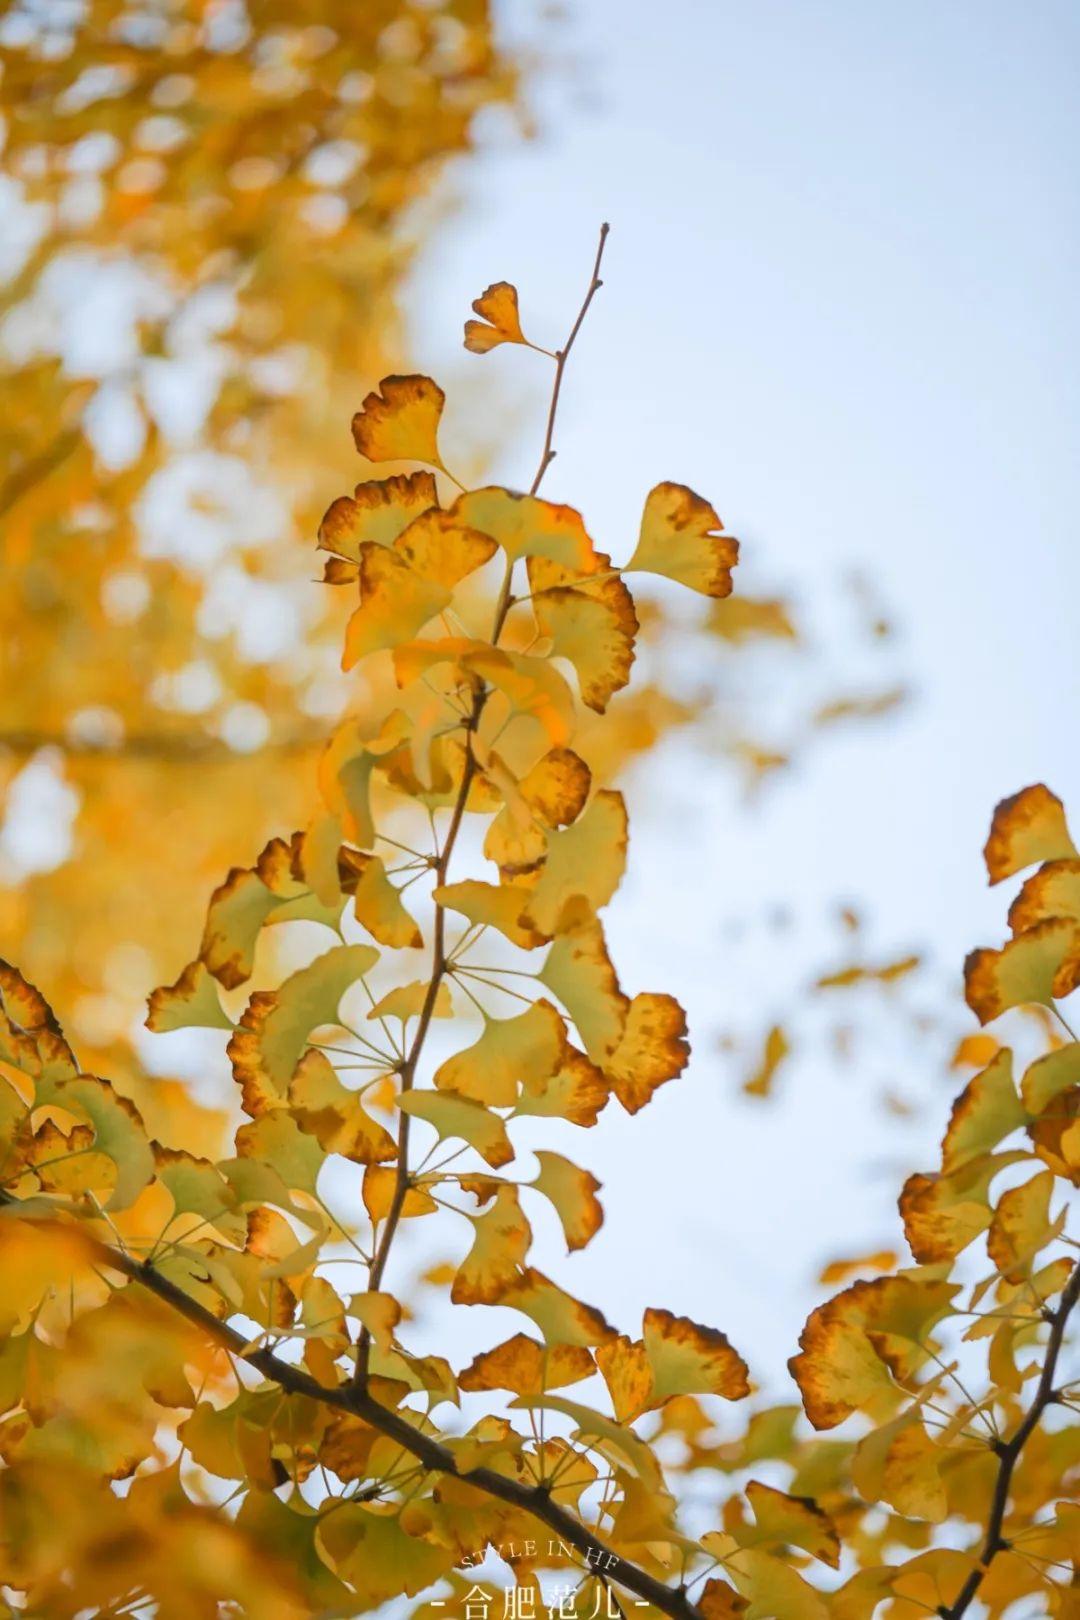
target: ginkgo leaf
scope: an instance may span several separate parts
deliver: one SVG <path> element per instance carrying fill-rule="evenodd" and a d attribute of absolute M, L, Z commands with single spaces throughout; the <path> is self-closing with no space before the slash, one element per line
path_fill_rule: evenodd
<path fill-rule="evenodd" d="M 723 598 L 730 594 L 733 584 L 731 572 L 739 559 L 738 541 L 722 533 L 722 523 L 711 506 L 684 485 L 662 482 L 651 491 L 645 504 L 637 548 L 624 570 L 644 571 L 668 577 L 710 597 Z"/>
<path fill-rule="evenodd" d="M 564 679 L 545 659 L 512 652 L 463 637 L 450 637 L 437 640 L 412 641 L 395 647 L 392 657 L 398 686 L 407 687 L 441 664 L 453 664 L 467 684 L 485 683 L 502 693 L 516 715 L 532 718 L 542 726 L 553 744 L 564 744 L 572 734 L 575 721 L 574 699 Z"/>
<path fill-rule="evenodd" d="M 484 855 L 499 866 L 502 881 L 509 884 L 538 870 L 546 854 L 548 829 L 567 825 L 577 818 L 587 801 L 591 780 L 589 768 L 574 751 L 561 747 L 550 750 L 519 780 L 506 770 L 500 770 L 498 755 L 493 755 L 485 768 L 507 802 L 490 823 L 484 842 Z"/>
<path fill-rule="evenodd" d="M 473 301 L 472 308 L 481 319 L 465 321 L 464 347 L 474 353 L 483 354 L 504 343 L 527 344 L 520 325 L 517 290 L 511 283 L 500 281 L 489 286 L 482 295 Z"/>
<path fill-rule="evenodd" d="M 916 1330 L 932 1325 L 946 1307 L 936 1293 L 924 1298 L 917 1284 L 901 1277 L 857 1282 L 812 1312 L 800 1337 L 801 1353 L 790 1359 L 788 1366 L 800 1389 L 807 1417 L 816 1429 L 832 1428 L 861 1407 L 875 1410 L 882 1398 L 890 1396 L 894 1387 L 887 1368 L 869 1334 L 886 1323 L 895 1326 L 896 1319 L 912 1322 Z"/>
<path fill-rule="evenodd" d="M 490 559 L 497 549 L 496 542 L 489 536 L 467 526 L 452 514 L 434 507 L 423 514 L 394 540 L 394 554 L 425 579 L 450 591 Z"/>
<path fill-rule="evenodd" d="M 1022 1282 L 1032 1269 L 1032 1262 L 1043 1247 L 1056 1235 L 1061 1223 L 1050 1221 L 1050 1209 L 1055 1179 L 1051 1171 L 1044 1171 L 1027 1182 L 1006 1191 L 999 1200 L 988 1231 L 987 1248 L 991 1259 L 1009 1282 Z"/>
<path fill-rule="evenodd" d="M 574 1345 L 591 1348 L 614 1336 L 614 1331 L 600 1312 L 569 1295 L 536 1269 L 529 1267 L 511 1284 L 502 1291 L 498 1303 L 520 1311 L 532 1319 L 549 1345 Z"/>
<path fill-rule="evenodd" d="M 583 813 L 573 824 L 548 836 L 545 860 L 535 887 L 528 893 L 526 919 L 548 938 L 560 931 L 564 914 L 572 919 L 580 916 L 580 905 L 571 907 L 570 902 L 583 902 L 591 911 L 597 911 L 611 899 L 621 881 L 625 867 L 628 836 L 626 806 L 621 792 L 602 788 Z"/>
<path fill-rule="evenodd" d="M 515 1157 L 502 1118 L 479 1102 L 444 1091 L 411 1091 L 399 1096 L 398 1105 L 402 1112 L 424 1120 L 434 1128 L 441 1140 L 458 1138 L 476 1149 L 492 1168 L 497 1169 L 511 1161 Z"/>
<path fill-rule="evenodd" d="M 56 1106 L 91 1126 L 94 1134 L 94 1152 L 109 1160 L 115 1171 L 115 1178 L 104 1204 L 111 1212 L 129 1208 L 155 1175 L 154 1158 L 141 1117 L 134 1104 L 114 1090 L 107 1082 L 91 1075 L 80 1075 L 75 1078 L 54 1078 L 43 1076 L 38 1080 L 35 1102 L 38 1107 Z"/>
<path fill-rule="evenodd" d="M 346 838 L 368 850 L 376 838 L 370 805 L 371 780 L 374 770 L 398 749 L 411 732 L 412 722 L 402 710 L 394 710 L 374 735 L 369 735 L 355 718 L 346 719 L 333 733 L 319 761 L 318 772 L 319 787 L 328 810 L 340 819 Z"/>
<path fill-rule="evenodd" d="M 377 651 L 390 649 L 415 637 L 427 622 L 442 612 L 452 599 L 452 592 L 442 585 L 429 580 L 392 550 L 373 542 L 364 542 L 359 548 L 359 580 L 361 600 L 346 626 L 342 668 L 347 671 L 363 658 Z"/>
<path fill-rule="evenodd" d="M 232 1022 L 222 1009 L 216 984 L 202 960 L 197 960 L 185 968 L 174 985 L 155 989 L 149 997 L 146 1027 L 158 1034 L 188 1027 L 232 1028 Z"/>
<path fill-rule="evenodd" d="M 999 950 L 979 948 L 968 955 L 964 968 L 966 1001 L 983 1025 L 1012 1007 L 1028 1004 L 1052 1005 L 1055 998 L 1067 996 L 1080 982 L 1080 924 L 1070 919 L 1053 918 L 1036 925 L 1015 937 Z"/>
<path fill-rule="evenodd" d="M 433 898 L 437 903 L 463 915 L 472 923 L 485 927 L 494 927 L 513 943 L 523 949 L 531 949 L 545 942 L 545 936 L 525 915 L 531 891 L 511 885 L 494 885 L 475 879 L 466 879 L 452 884 L 439 885 L 433 891 Z"/>
<path fill-rule="evenodd" d="M 1047 919 L 1066 917 L 1080 922 L 1080 859 L 1069 858 L 1049 861 L 1027 879 L 1009 909 L 1008 922 L 1014 934 L 1018 934 Z"/>
<path fill-rule="evenodd" d="M 428 981 L 419 980 L 393 989 L 380 999 L 367 1013 L 367 1020 L 398 1019 L 404 1024 L 414 1017 L 420 1017 L 428 1000 L 430 986 Z M 445 982 L 440 982 L 432 1004 L 430 1016 L 437 1018 L 448 1018 L 453 1016 L 453 1007 L 450 992 Z"/>
<path fill-rule="evenodd" d="M 760 1481 L 750 1481 L 745 1493 L 754 1513 L 754 1530 L 738 1532 L 737 1537 L 742 1547 L 768 1545 L 778 1552 L 789 1546 L 799 1548 L 833 1568 L 839 1567 L 840 1545 L 835 1525 L 812 1499 L 789 1495 Z"/>
<path fill-rule="evenodd" d="M 389 1133 L 365 1111 L 359 1095 L 343 1086 L 325 1054 L 310 1048 L 300 1060 L 289 1086 L 288 1097 L 293 1115 L 302 1130 L 314 1135 L 326 1152 L 334 1152 L 357 1163 L 368 1164 L 390 1161 L 396 1157 L 397 1147 Z"/>
<path fill-rule="evenodd" d="M 627 685 L 634 656 L 634 644 L 639 626 L 631 594 L 620 578 L 611 576 L 593 582 L 589 575 L 579 575 L 546 558 L 529 558 L 529 573 L 533 609 L 540 634 L 550 639 L 552 655 L 566 658 L 576 670 L 583 702 L 599 714 L 604 712 L 613 695 Z M 609 559 L 598 553 L 597 558 L 601 573 L 608 567 Z"/>
<path fill-rule="evenodd" d="M 365 1169 L 363 1181 L 362 1194 L 364 1205 L 373 1224 L 379 1224 L 388 1214 L 393 1204 L 398 1177 L 395 1170 L 379 1165 L 368 1165 Z M 417 1217 L 436 1212 L 438 1207 L 431 1195 L 421 1186 L 409 1186 L 406 1190 L 400 1213 L 403 1218 Z"/>
<path fill-rule="evenodd" d="M 1080 855 L 1070 836 L 1061 800 L 1043 784 L 1037 783 L 1001 801 L 994 811 L 984 854 L 990 881 L 993 885 L 1033 864 Z"/>
<path fill-rule="evenodd" d="M 551 1201 L 560 1218 L 569 1252 L 585 1247 L 603 1223 L 603 1210 L 596 1196 L 601 1184 L 592 1174 L 558 1154 L 547 1150 L 537 1149 L 534 1154 L 541 1168 L 531 1185 Z"/>
<path fill-rule="evenodd" d="M 378 856 L 347 850 L 343 854 L 345 869 L 342 886 L 352 894 L 356 918 L 379 943 L 390 948 L 421 948 L 423 941 L 419 928 L 402 902 L 398 889 L 389 879 L 384 863 Z"/>
<path fill-rule="evenodd" d="M 276 991 L 253 993 L 227 1048 L 235 1077 L 242 1090 L 245 1110 L 255 1116 L 285 1097 L 289 1083 L 315 1029 L 339 1023 L 339 1004 L 348 989 L 369 972 L 379 958 L 378 951 L 367 945 L 341 945 L 325 953 L 286 979 Z"/>
<path fill-rule="evenodd" d="M 349 1501 L 332 1503 L 320 1519 L 317 1542 L 333 1570 L 349 1585 L 363 1609 L 374 1609 L 392 1598 L 415 1596 L 451 1569 L 457 1557 L 457 1551 L 407 1534 L 400 1521 L 400 1507 L 374 1503 L 366 1506 Z"/>
<path fill-rule="evenodd" d="M 254 869 L 233 868 L 222 885 L 214 891 L 208 910 L 199 956 L 206 964 L 211 974 L 229 990 L 236 987 L 250 977 L 254 963 L 254 948 L 263 924 L 280 903 L 281 898 L 264 880 L 268 856 L 273 846 L 267 846 Z"/>
<path fill-rule="evenodd" d="M 489 1208 L 472 1219 L 474 1227 L 473 1245 L 455 1276 L 450 1299 L 456 1304 L 494 1304 L 518 1278 L 531 1242 L 531 1228 L 520 1207 L 517 1188 L 508 1184 L 502 1184 Z"/>
<path fill-rule="evenodd" d="M 542 1081 L 526 1079 L 514 1110 L 519 1115 L 562 1118 L 582 1127 L 592 1127 L 609 1100 L 610 1084 L 603 1071 L 575 1048 L 570 1046 L 557 1072 L 549 1079 Z"/>
<path fill-rule="evenodd" d="M 542 998 L 514 1017 L 503 1019 L 487 1018 L 480 1038 L 471 1046 L 446 1060 L 434 1074 L 435 1087 L 496 1107 L 512 1107 L 518 1100 L 519 1087 L 541 1084 L 557 1073 L 567 1054 L 568 1046 L 564 1022 L 550 1002 Z"/>
<path fill-rule="evenodd" d="M 526 556 L 546 557 L 567 567 L 584 573 L 595 568 L 595 551 L 581 516 L 575 509 L 495 486 L 489 486 L 461 495 L 449 510 L 451 516 L 466 526 L 488 535 L 498 543 L 511 562 Z"/>
<path fill-rule="evenodd" d="M 256 1160 L 275 1171 L 286 1188 L 315 1196 L 317 1179 L 325 1159 L 325 1153 L 315 1137 L 302 1131 L 290 1113 L 283 1108 L 274 1108 L 262 1114 L 250 1123 L 241 1126 L 236 1135 L 236 1149 L 239 1157 Z"/>
<path fill-rule="evenodd" d="M 596 1347 L 595 1358 L 611 1398 L 615 1417 L 620 1423 L 631 1422 L 646 1410 L 653 1390 L 653 1369 L 643 1342 L 633 1341 L 626 1335 L 619 1335 Z"/>
<path fill-rule="evenodd" d="M 617 1048 L 625 1027 L 630 1003 L 621 990 L 607 951 L 601 924 L 585 907 L 579 907 L 577 918 L 563 917 L 563 925 L 576 920 L 576 926 L 567 928 L 553 943 L 539 977 L 541 982 L 554 993 L 574 1021 L 589 1058 L 604 1067 Z"/>
<path fill-rule="evenodd" d="M 1044 1055 L 1029 1066 L 1022 1079 L 1021 1088 L 1024 1107 L 1032 1115 L 1039 1115 L 1057 1098 L 1080 1084 L 1080 1043 L 1070 1042 L 1065 1045 Z"/>
<path fill-rule="evenodd" d="M 940 1466 L 945 1454 L 942 1448 L 934 1443 L 917 1414 L 905 1413 L 899 1418 L 875 1430 L 859 1443 L 852 1460 L 852 1477 L 861 1495 L 869 1502 L 885 1501 L 900 1514 L 939 1523 L 948 1516 L 948 1499 L 941 1479 Z"/>
<path fill-rule="evenodd" d="M 729 1563 L 730 1577 L 748 1603 L 745 1613 L 745 1620 L 799 1620 L 829 1620 L 824 1597 L 813 1588 L 787 1563 L 768 1553 L 754 1549 L 746 1549 Z"/>
<path fill-rule="evenodd" d="M 394 1333 L 402 1318 L 402 1306 L 390 1293 L 378 1291 L 367 1291 L 350 1296 L 348 1314 L 356 1317 L 368 1331 L 376 1347 L 384 1353 L 389 1353 L 392 1347 Z"/>
<path fill-rule="evenodd" d="M 416 472 L 381 480 L 370 480 L 357 485 L 352 497 L 342 497 L 334 501 L 324 516 L 318 532 L 318 545 L 320 549 L 332 552 L 355 563 L 359 562 L 361 546 L 368 541 L 389 547 L 412 522 L 428 509 L 438 507 L 438 497 L 434 476 L 429 472 Z"/>
<path fill-rule="evenodd" d="M 595 1370 L 593 1359 L 587 1350 L 579 1346 L 560 1344 L 545 1346 L 523 1334 L 519 1333 L 491 1350 L 480 1353 L 458 1377 L 459 1388 L 469 1391 L 506 1390 L 518 1395 L 541 1394 L 546 1390 L 570 1385 L 591 1376 Z"/>
<path fill-rule="evenodd" d="M 713 1394 L 732 1400 L 741 1399 L 750 1392 L 746 1364 L 722 1332 L 664 1310 L 646 1309 L 643 1321 L 643 1342 L 653 1375 L 652 1405 L 658 1405 L 672 1396 L 688 1394 Z"/>
<path fill-rule="evenodd" d="M 970 1160 L 995 1148 L 1000 1141 L 1026 1123 L 1026 1114 L 1017 1092 L 1013 1077 L 1011 1052 L 1003 1048 L 989 1066 L 974 1077 L 954 1102 L 947 1131 L 942 1144 L 942 1167 L 946 1174 Z"/>
<path fill-rule="evenodd" d="M 352 418 L 352 431 L 357 450 L 371 461 L 404 460 L 420 461 L 444 470 L 437 443 L 438 428 L 445 402 L 444 392 L 429 377 L 414 374 L 385 376 L 376 392 L 367 394 L 360 411 Z"/>
<path fill-rule="evenodd" d="M 666 994 L 643 992 L 634 996 L 629 1005 L 623 1031 L 615 1048 L 603 1065 L 615 1095 L 628 1113 L 635 1114 L 650 1101 L 658 1087 L 679 1076 L 689 1060 L 686 1016 L 678 1001 Z"/>
<path fill-rule="evenodd" d="M 907 1240 L 916 1259 L 922 1263 L 933 1264 L 953 1259 L 990 1224 L 989 1184 L 1000 1171 L 1024 1155 L 1006 1154 L 975 1159 L 947 1175 L 918 1173 L 908 1178 L 901 1192 L 899 1206 Z"/>

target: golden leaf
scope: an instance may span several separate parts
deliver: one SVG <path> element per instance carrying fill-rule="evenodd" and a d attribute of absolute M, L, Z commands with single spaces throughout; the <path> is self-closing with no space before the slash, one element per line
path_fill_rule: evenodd
<path fill-rule="evenodd" d="M 658 1405 L 672 1396 L 688 1394 L 713 1394 L 732 1400 L 741 1399 L 750 1392 L 746 1364 L 722 1332 L 664 1310 L 650 1308 L 645 1311 L 643 1322 L 643 1342 L 653 1374 L 651 1405 Z"/>
<path fill-rule="evenodd" d="M 630 1001 L 623 1032 L 615 1049 L 603 1065 L 615 1095 L 628 1113 L 634 1114 L 648 1103 L 659 1087 L 681 1074 L 689 1059 L 686 1016 L 678 1001 L 666 994 L 641 992 Z"/>
<path fill-rule="evenodd" d="M 947 1173 L 996 1147 L 1000 1141 L 1026 1123 L 1026 1115 L 1013 1081 L 1011 1052 L 1003 1048 L 988 1067 L 975 1076 L 954 1102 L 947 1131 L 942 1144 L 942 1168 Z"/>
<path fill-rule="evenodd" d="M 363 542 L 359 548 L 359 578 L 361 601 L 347 624 L 341 668 L 347 671 L 363 658 L 376 651 L 387 650 L 414 638 L 428 621 L 442 612 L 452 599 L 452 592 L 442 585 L 427 579 L 394 551 L 374 542 Z"/>
<path fill-rule="evenodd" d="M 967 955 L 964 968 L 966 1000 L 982 1024 L 988 1023 L 1010 1008 L 1027 1004 L 1053 1005 L 1053 999 L 1067 996 L 1080 982 L 1080 923 L 1067 918 L 1053 918 L 1037 924 L 1014 938 L 999 950 L 980 948 Z"/>
<path fill-rule="evenodd" d="M 473 301 L 472 307 L 481 320 L 468 320 L 465 324 L 464 347 L 474 353 L 483 354 L 504 343 L 528 344 L 520 327 L 517 289 L 503 280 L 489 286 L 482 295 Z"/>
<path fill-rule="evenodd" d="M 519 1087 L 541 1085 L 556 1074 L 567 1055 L 568 1047 L 564 1022 L 551 1003 L 542 998 L 520 1014 L 507 1019 L 486 1018 L 482 1036 L 471 1046 L 446 1060 L 434 1074 L 435 1087 L 496 1107 L 511 1107 L 517 1102 Z"/>
<path fill-rule="evenodd" d="M 324 1150 L 365 1165 L 393 1160 L 396 1156 L 396 1144 L 387 1131 L 364 1110 L 359 1095 L 343 1086 L 325 1054 L 310 1048 L 300 1060 L 289 1086 L 288 1095 L 293 1115 L 302 1130 L 314 1135 Z"/>
<path fill-rule="evenodd" d="M 422 1119 L 433 1127 L 441 1140 L 457 1138 L 474 1147 L 491 1167 L 496 1169 L 510 1162 L 515 1157 L 503 1120 L 479 1102 L 444 1091 L 410 1091 L 401 1095 L 397 1103 L 401 1111 L 413 1117 Z"/>
<path fill-rule="evenodd" d="M 519 1276 L 531 1242 L 531 1229 L 521 1209 L 516 1187 L 504 1183 L 499 1188 L 490 1209 L 473 1218 L 474 1237 L 471 1249 L 457 1272 L 451 1291 L 451 1300 L 456 1304 L 503 1303 L 502 1297 Z"/>
<path fill-rule="evenodd" d="M 394 375 L 383 378 L 378 391 L 367 394 L 360 411 L 352 418 L 352 431 L 357 450 L 371 461 L 404 460 L 420 461 L 444 470 L 437 443 L 438 428 L 445 401 L 444 391 L 428 377 L 413 374 L 404 376 Z"/>
<path fill-rule="evenodd" d="M 535 1149 L 535 1155 L 541 1170 L 530 1184 L 553 1204 L 562 1225 L 569 1252 L 585 1247 L 603 1223 L 603 1210 L 596 1196 L 601 1184 L 591 1173 L 578 1167 L 562 1156 L 549 1150 Z"/>
<path fill-rule="evenodd" d="M 1061 801 L 1043 784 L 1037 783 L 999 802 L 994 811 L 984 854 L 990 882 L 994 884 L 1032 864 L 1080 855 L 1070 837 Z"/>
<path fill-rule="evenodd" d="M 149 997 L 146 1027 L 158 1034 L 188 1027 L 232 1028 L 232 1022 L 222 1009 L 216 986 L 204 962 L 198 959 L 185 968 L 174 985 L 155 989 Z"/>
<path fill-rule="evenodd" d="M 604 712 L 613 695 L 627 685 L 634 656 L 634 644 L 639 626 L 631 594 L 619 576 L 593 578 L 588 574 L 580 574 L 546 558 L 530 557 L 528 567 L 533 609 L 540 634 L 550 639 L 552 655 L 566 658 L 576 670 L 583 702 L 599 714 Z M 611 560 L 598 552 L 595 569 L 602 577 Z"/>
<path fill-rule="evenodd" d="M 506 1390 L 518 1395 L 542 1394 L 545 1390 L 569 1385 L 591 1376 L 595 1370 L 592 1356 L 582 1347 L 568 1344 L 542 1345 L 526 1335 L 519 1333 L 491 1350 L 480 1353 L 458 1378 L 459 1388 L 468 1391 Z"/>
<path fill-rule="evenodd" d="M 370 480 L 357 485 L 353 497 L 342 497 L 334 501 L 324 516 L 318 532 L 318 547 L 356 563 L 360 562 L 360 546 L 369 541 L 389 547 L 409 525 L 424 512 L 439 505 L 435 480 L 431 472 L 415 472 L 382 480 Z"/>
<path fill-rule="evenodd" d="M 651 491 L 645 504 L 637 548 L 623 571 L 645 571 L 667 577 L 713 598 L 728 597 L 733 587 L 731 571 L 739 559 L 738 541 L 722 533 L 722 523 L 711 506 L 684 485 L 662 482 Z"/>
<path fill-rule="evenodd" d="M 585 907 L 579 907 L 577 917 L 561 919 L 567 928 L 552 944 L 539 979 L 562 1002 L 577 1028 L 589 1057 L 604 1068 L 621 1041 L 630 1003 L 621 990 L 607 951 L 601 924 Z"/>

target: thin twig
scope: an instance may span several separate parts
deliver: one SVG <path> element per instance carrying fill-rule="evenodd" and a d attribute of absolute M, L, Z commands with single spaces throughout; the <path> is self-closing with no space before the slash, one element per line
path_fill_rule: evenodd
<path fill-rule="evenodd" d="M 1010 1440 L 994 1447 L 999 1465 L 986 1534 L 979 1557 L 978 1567 L 970 1574 L 953 1604 L 939 1609 L 942 1620 L 959 1620 L 975 1598 L 995 1556 L 1008 1546 L 1002 1532 L 1013 1472 L 1025 1445 L 1039 1423 L 1047 1407 L 1058 1400 L 1054 1385 L 1057 1363 L 1064 1339 L 1068 1317 L 1080 1298 L 1080 1263 L 1074 1269 L 1064 1290 L 1058 1308 L 1050 1316 L 1050 1331 L 1043 1368 L 1032 1403 Z"/>

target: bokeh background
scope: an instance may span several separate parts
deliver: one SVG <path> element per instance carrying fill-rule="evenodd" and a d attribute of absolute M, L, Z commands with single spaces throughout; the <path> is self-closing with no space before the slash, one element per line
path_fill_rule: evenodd
<path fill-rule="evenodd" d="M 581 0 L 554 14 L 527 2 L 125 6 L 20 0 L 0 20 L 6 126 L 0 179 L 2 650 L 0 709 L 0 948 L 42 985 L 82 1049 L 110 1067 L 155 1123 L 183 1126 L 183 1084 L 226 1095 L 215 1045 L 141 1031 L 144 994 L 190 958 L 209 889 L 306 813 L 311 759 L 350 694 L 335 665 L 343 605 L 317 584 L 311 540 L 321 509 L 359 473 L 347 420 L 382 370 L 428 370 L 451 395 L 445 440 L 455 462 L 515 484 L 536 465 L 549 379 L 536 355 L 509 349 L 482 361 L 460 350 L 460 325 L 488 281 L 516 282 L 529 335 L 555 346 L 581 296 L 601 219 L 612 222 L 603 286 L 573 359 L 546 494 L 580 506 L 600 547 L 625 552 L 649 486 L 670 477 L 700 489 L 743 543 L 739 611 L 691 614 L 659 595 L 641 693 L 624 726 L 634 854 L 609 929 L 626 988 L 677 988 L 690 1013 L 695 1060 L 637 1121 L 605 1114 L 588 1159 L 605 1183 L 606 1229 L 559 1277 L 624 1327 L 653 1302 L 730 1328 L 762 1381 L 784 1390 L 784 1363 L 827 1260 L 896 1242 L 895 1187 L 941 1133 L 958 1039 L 975 1028 L 959 990 L 963 952 L 1002 935 L 1003 899 L 987 892 L 980 851 L 994 801 L 1035 779 L 1080 805 L 1075 726 L 1078 690 L 1076 187 L 1080 17 L 1069 3 L 750 4 Z M 791 1050 L 766 1083 L 760 1061 L 774 1027 Z M 634 740 L 660 732 L 659 747 L 635 763 Z"/>

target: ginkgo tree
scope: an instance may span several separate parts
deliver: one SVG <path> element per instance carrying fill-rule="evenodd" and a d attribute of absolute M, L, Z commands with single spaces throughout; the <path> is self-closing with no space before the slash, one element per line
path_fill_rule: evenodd
<path fill-rule="evenodd" d="M 1080 1385 L 1070 1381 L 1066 1335 L 1080 1280 L 1065 1213 L 1080 1175 L 1080 1048 L 1057 1005 L 1080 981 L 1080 860 L 1056 796 L 1036 785 L 997 807 L 986 853 L 992 882 L 1036 866 L 1012 904 L 1009 942 L 968 959 L 967 1001 L 985 1024 L 1025 1004 L 1048 1009 L 1043 1051 L 1020 1067 L 1002 1046 L 956 1099 L 936 1169 L 909 1177 L 899 1199 L 912 1265 L 879 1253 L 840 1269 L 841 1291 L 812 1312 L 790 1365 L 802 1406 L 753 1401 L 750 1370 L 724 1330 L 671 1313 L 657 1265 L 655 1305 L 626 1333 L 532 1263 L 532 1220 L 550 1206 L 572 1253 L 590 1243 L 604 1218 L 593 1173 L 545 1143 L 555 1123 L 588 1132 L 611 1106 L 635 1116 L 686 1067 L 687 1021 L 671 992 L 622 988 L 600 921 L 629 855 L 627 805 L 577 747 L 583 711 L 599 716 L 631 676 L 638 622 L 630 583 L 654 574 L 720 601 L 730 592 L 739 550 L 708 501 L 679 483 L 658 483 L 646 497 L 638 536 L 617 561 L 596 548 L 580 512 L 542 497 L 568 358 L 600 282 L 605 227 L 581 309 L 560 349 L 530 344 L 513 287 L 497 282 L 477 300 L 465 343 L 475 353 L 527 342 L 555 366 L 546 431 L 531 489 L 464 488 L 439 445 L 444 393 L 427 376 L 387 376 L 352 419 L 356 448 L 367 463 L 413 461 L 416 472 L 365 478 L 330 504 L 318 534 L 328 583 L 352 597 L 343 663 L 371 670 L 362 703 L 331 735 L 318 766 L 319 811 L 228 875 L 211 897 L 197 954 L 149 1004 L 150 1029 L 217 1031 L 231 1063 L 240 1119 L 231 1154 L 217 1162 L 151 1137 L 130 1101 L 80 1065 L 45 997 L 11 965 L 0 969 L 0 1265 L 0 1587 L 11 1614 L 322 1617 L 363 1613 L 395 1598 L 426 1619 L 454 1604 L 475 1620 L 499 1568 L 500 1613 L 535 1620 L 559 1571 L 559 1614 L 626 1616 L 630 1606 L 678 1620 L 842 1620 L 1078 1613 Z M 442 1224 L 458 1258 L 426 1277 L 455 1307 L 511 1310 L 526 1324 L 457 1369 L 417 1332 L 400 1263 L 403 1227 Z M 703 1523 L 692 1486 L 719 1480 Z"/>

